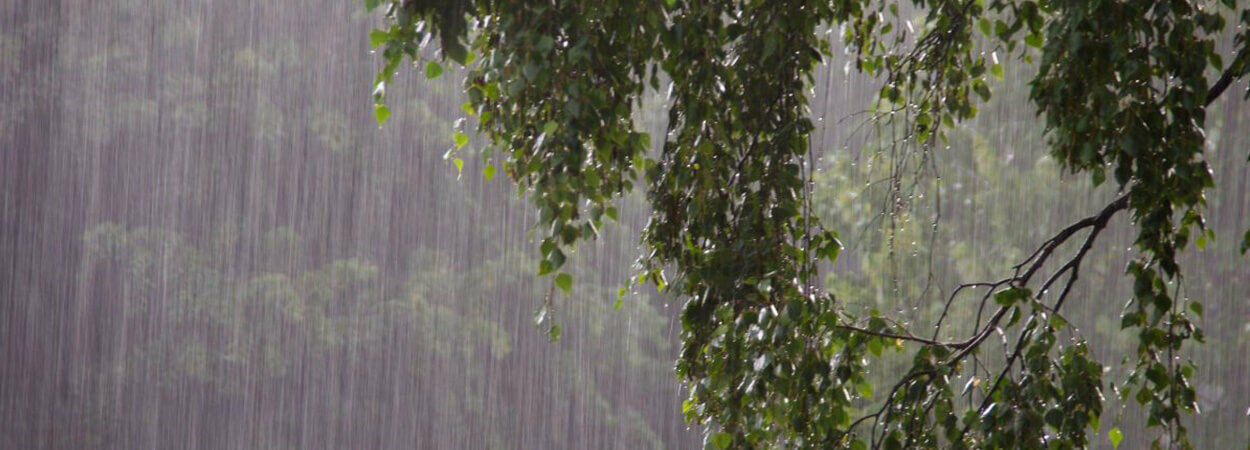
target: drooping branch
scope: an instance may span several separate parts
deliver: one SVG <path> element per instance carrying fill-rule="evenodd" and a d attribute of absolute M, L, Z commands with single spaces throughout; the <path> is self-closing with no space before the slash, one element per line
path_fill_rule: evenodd
<path fill-rule="evenodd" d="M 938 340 L 942 324 L 951 305 L 963 290 L 984 287 L 989 291 L 982 298 L 982 304 L 991 296 L 993 291 L 1004 285 L 1024 288 L 1041 271 L 1057 250 L 1079 232 L 1089 229 L 1082 245 L 1073 256 L 1054 271 L 1039 287 L 1037 295 L 1046 295 L 1054 285 L 1062 280 L 1063 287 L 1054 298 L 1053 305 L 1044 309 L 1054 314 L 1058 314 L 1080 276 L 1081 265 L 1096 240 L 1115 214 L 1130 207 L 1128 195 L 1122 195 L 1107 205 L 1098 213 L 1075 222 L 1045 241 L 1023 261 L 1013 267 L 1014 276 L 998 282 L 965 283 L 952 292 L 934 329 L 933 339 L 904 339 L 910 341 L 960 350 L 944 362 L 953 367 L 975 352 L 986 339 L 998 329 L 998 325 L 1011 309 L 1011 306 L 1001 306 L 984 326 L 978 322 L 971 337 L 961 342 L 943 342 Z M 975 411 L 980 415 L 992 404 L 995 393 L 1001 386 L 1022 354 L 1040 323 L 1033 319 L 1020 333 L 1012 350 Z M 1234 81 L 1247 73 L 1247 62 L 1250 58 L 1250 48 L 1243 48 L 1207 92 L 1205 103 L 1207 107 L 1220 97 Z M 877 444 L 876 430 L 881 421 L 889 421 L 888 409 L 892 406 L 894 394 L 914 381 L 917 374 L 913 373 L 893 385 L 887 398 L 887 402 L 881 409 L 854 422 L 851 428 L 869 419 L 874 421 L 872 443 Z M 970 430 L 970 424 L 965 424 L 959 434 L 960 440 Z M 904 337 L 911 337 L 910 333 L 904 333 Z"/>
<path fill-rule="evenodd" d="M 1029 257 L 1014 269 L 1019 273 L 1027 263 L 1029 266 L 1017 280 L 1023 286 L 1042 266 L 1046 259 L 1065 241 L 1078 231 L 1087 228 L 1092 228 L 1082 246 L 1074 256 L 1056 271 L 1041 287 L 1039 295 L 1046 293 L 1057 280 L 1066 274 L 1067 279 L 1062 290 L 1057 296 L 1051 309 L 1053 313 L 1058 314 L 1079 276 L 1081 264 L 1096 239 L 1114 214 L 1129 207 L 1128 196 L 1124 195 L 1109 204 L 1097 215 L 1085 218 L 1062 230 L 1042 245 Z M 1233 60 L 1209 90 L 1204 104 L 1208 106 L 1220 97 L 1235 80 L 1246 73 L 1246 62 L 1250 55 L 1250 48 L 1242 48 Z M 1029 327 L 1022 332 L 1013 351 L 988 391 L 977 412 L 982 412 L 989 406 L 993 395 L 1020 355 L 1036 323 L 1031 322 Z M 988 336 L 988 331 L 1007 308 L 1001 308 L 994 321 L 981 332 L 981 336 Z M 974 349 L 976 345 L 972 345 L 960 353 L 967 353 Z M 969 429 L 965 427 L 962 434 Z"/>
<path fill-rule="evenodd" d="M 1057 313 L 1078 276 L 1080 263 L 1099 234 L 1113 215 L 1129 207 L 1128 196 L 1124 194 L 1113 201 L 1097 214 L 1080 220 L 1065 228 L 1046 241 L 1028 257 L 1013 268 L 1017 275 L 1008 280 L 1011 285 L 1024 286 L 1039 271 L 1057 248 L 1077 232 L 1087 228 L 1093 227 L 1084 244 L 1075 256 L 1061 267 L 1044 283 L 1040 292 L 1045 292 L 1063 273 L 1068 273 L 1069 277 L 1053 308 Z M 1240 49 L 1235 58 L 1209 90 L 1206 99 L 1206 105 L 1213 103 L 1235 80 L 1246 73 L 1247 61 L 1250 57 L 1250 47 Z M 977 347 L 980 341 L 984 340 L 1005 314 L 1007 308 L 1000 308 L 988 324 L 965 343 L 955 343 L 964 349 L 950 361 L 956 363 Z M 947 309 L 954 299 L 954 295 L 966 287 L 983 285 L 987 283 L 972 283 L 960 286 L 953 294 L 947 303 Z M 1002 282 L 990 284 L 994 287 L 1000 286 Z"/>
<path fill-rule="evenodd" d="M 1039 291 L 1039 295 L 1043 295 L 1058 278 L 1066 273 L 1068 277 L 1065 285 L 1050 311 L 1057 315 L 1075 282 L 1079 277 L 1079 269 L 1082 262 L 1100 233 L 1105 229 L 1111 217 L 1117 212 L 1128 207 L 1127 196 L 1122 196 L 1113 202 L 1097 215 L 1082 221 L 1094 219 L 1088 226 L 1092 227 L 1081 247 L 1073 257 L 1062 266 L 1044 283 Z M 982 402 L 976 411 L 979 414 L 985 411 L 991 403 L 994 394 L 1021 355 L 1026 343 L 1030 341 L 1031 335 L 1039 322 L 1031 321 L 1029 325 L 1021 334 L 1012 353 L 1005 362 L 1000 372 L 986 393 Z M 969 425 L 965 425 L 961 432 L 961 438 L 969 429 Z"/>
<path fill-rule="evenodd" d="M 1045 264 L 1059 247 L 1080 231 L 1089 228 L 1089 233 L 1077 253 L 1060 267 L 1043 285 L 1048 287 L 1058 277 L 1067 273 L 1069 278 L 1052 311 L 1058 311 L 1076 279 L 1079 267 L 1095 241 L 1114 215 L 1129 207 L 1128 195 L 1123 195 L 1112 201 L 1096 214 L 1082 219 L 1063 229 L 1047 240 L 1022 262 L 1014 267 L 1016 274 L 1009 278 L 994 283 L 969 283 L 959 286 L 952 294 L 946 303 L 942 317 L 959 292 L 965 289 L 979 287 L 989 287 L 991 292 L 996 288 L 1005 285 L 1024 287 Z M 975 351 L 996 329 L 1011 307 L 1001 306 L 987 323 L 966 340 L 957 342 L 944 342 L 933 339 L 920 338 L 910 334 L 879 332 L 846 325 L 840 327 L 873 336 L 901 339 L 926 345 L 960 350 L 944 362 L 952 368 Z M 885 404 L 878 410 L 854 421 L 844 434 L 849 435 L 855 427 L 869 420 L 873 420 L 873 447 L 878 443 L 875 431 L 883 419 L 888 421 L 888 410 L 892 406 L 895 393 L 926 372 L 913 372 L 901 379 L 892 386 L 887 395 Z M 977 410 L 983 411 L 991 397 L 1021 353 L 1031 328 L 1023 331 L 1014 350 L 986 396 L 986 400 Z M 960 436 L 969 430 L 965 427 Z M 936 327 L 940 330 L 941 319 Z M 988 292 L 983 301 L 990 296 Z"/>
<path fill-rule="evenodd" d="M 844 328 L 876 337 L 894 338 L 930 346 L 937 346 L 959 350 L 944 363 L 953 367 L 972 354 L 998 327 L 1011 308 L 1007 306 L 1000 307 L 983 327 L 979 321 L 971 337 L 963 341 L 945 342 L 938 339 L 942 324 L 953 302 L 963 290 L 981 287 L 989 288 L 982 298 L 982 304 L 1001 286 L 1025 287 L 1046 264 L 1058 249 L 1080 231 L 1090 229 L 1079 250 L 1043 282 L 1038 292 L 1042 296 L 1057 282 L 1065 276 L 1062 290 L 1058 293 L 1049 311 L 1058 314 L 1079 276 L 1080 266 L 1096 240 L 1114 215 L 1129 208 L 1129 195 L 1122 195 L 1111 202 L 1096 214 L 1082 219 L 1066 227 L 1044 242 L 1024 260 L 1013 267 L 1014 275 L 999 282 L 967 283 L 959 286 L 946 301 L 941 315 L 935 326 L 932 339 L 919 338 L 908 332 L 892 333 L 880 332 L 848 326 Z M 986 410 L 995 392 L 1002 384 L 1019 358 L 1037 325 L 1037 321 L 1032 321 L 1021 333 L 1008 357 L 976 411 L 980 413 Z M 1232 83 L 1247 72 L 1247 62 L 1250 58 L 1250 49 L 1243 48 L 1208 91 L 1205 105 L 1209 106 L 1223 94 Z M 892 385 L 883 408 L 856 420 L 845 432 L 849 435 L 856 426 L 870 419 L 874 422 L 872 443 L 877 445 L 876 430 L 881 421 L 889 421 L 888 410 L 892 406 L 894 394 L 916 380 L 921 373 L 912 373 Z M 970 429 L 966 426 L 960 432 L 961 438 Z"/>
<path fill-rule="evenodd" d="M 1033 275 L 1037 273 L 1057 248 L 1080 230 L 1092 227 L 1096 230 L 1101 230 L 1115 213 L 1128 208 L 1128 196 L 1121 196 L 1106 206 L 1098 214 L 1085 218 L 1062 230 L 1044 243 L 1029 257 L 1021 264 L 1016 266 L 1016 270 L 1025 269 L 1022 274 L 1013 278 L 1009 284 L 1020 287 L 1025 287 Z M 1006 314 L 1009 308 L 1002 306 L 984 327 L 969 339 L 963 349 L 947 362 L 951 365 L 956 364 L 966 357 L 988 337 Z M 1084 252 L 1080 252 L 1077 258 L 1067 264 L 1079 263 L 1080 259 L 1084 257 Z M 1096 237 L 1097 233 L 1092 231 L 1091 238 Z M 1092 246 L 1092 238 L 1086 244 Z M 1027 269 L 1023 268 L 1028 265 Z"/>

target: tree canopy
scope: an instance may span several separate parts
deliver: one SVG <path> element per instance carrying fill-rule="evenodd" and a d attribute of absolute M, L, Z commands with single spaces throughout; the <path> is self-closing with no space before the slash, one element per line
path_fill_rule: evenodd
<path fill-rule="evenodd" d="M 376 119 L 384 123 L 391 113 L 384 101 L 395 72 L 408 60 L 428 77 L 439 77 L 448 61 L 464 65 L 467 101 L 447 158 L 463 168 L 459 154 L 474 127 L 489 141 L 481 149 L 488 179 L 500 168 L 538 208 L 541 258 L 537 273 L 552 276 L 552 290 L 572 291 L 574 278 L 563 269 L 568 254 L 618 215 L 614 202 L 641 180 L 652 211 L 635 280 L 682 296 L 682 349 L 676 368 L 690 392 L 683 409 L 688 420 L 707 425 L 706 444 L 714 448 L 1080 448 L 1089 446 L 1103 411 L 1105 385 L 1142 404 L 1159 446 L 1189 448 L 1183 417 L 1195 409 L 1194 365 L 1177 356 L 1204 335 L 1194 322 L 1203 306 L 1175 291 L 1183 272 L 1177 256 L 1192 242 L 1203 247 L 1214 235 L 1204 220 L 1205 195 L 1215 184 L 1206 157 L 1206 108 L 1249 69 L 1250 12 L 1233 2 L 1126 0 L 927 0 L 615 1 L 365 0 L 367 8 L 385 11 L 386 24 L 369 35 L 384 60 L 374 92 Z M 991 95 L 990 82 L 1014 64 L 1029 73 L 1029 99 L 1044 124 L 1050 153 L 1068 171 L 1087 174 L 1096 187 L 1111 178 L 1120 194 L 1103 208 L 1053 234 L 1016 265 L 1000 268 L 1001 278 L 967 282 L 951 293 L 936 324 L 923 330 L 877 312 L 858 314 L 822 286 L 821 270 L 839 258 L 839 235 L 816 220 L 812 181 L 815 168 L 809 93 L 818 64 L 843 62 L 882 81 L 873 118 L 899 131 L 911 152 L 938 159 L 951 127 L 974 116 Z M 1103 380 L 1104 369 L 1080 337 L 1062 338 L 1064 303 L 1100 300 L 1069 298 L 1095 241 L 1120 212 L 1131 214 L 1139 252 L 1126 271 L 1134 281 L 1133 299 L 1120 318 L 1122 330 L 1136 339 L 1132 373 L 1122 380 Z M 650 90 L 667 91 L 667 132 L 658 138 L 639 131 L 635 113 Z M 886 347 L 903 347 L 911 356 L 906 368 L 884 385 L 875 386 L 871 366 Z M 978 310 L 972 332 L 957 336 L 942 326 L 949 310 Z M 1010 341 L 996 357 L 984 343 L 999 332 Z M 877 391 L 877 402 L 867 410 L 855 402 Z M 1124 436 L 1113 428 L 1107 438 L 1117 447 Z"/>

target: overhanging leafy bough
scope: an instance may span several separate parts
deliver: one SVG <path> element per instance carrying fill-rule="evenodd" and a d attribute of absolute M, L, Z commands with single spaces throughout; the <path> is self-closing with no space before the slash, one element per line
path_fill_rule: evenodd
<path fill-rule="evenodd" d="M 1102 365 L 1091 359 L 1083 342 L 1057 346 L 1056 331 L 1067 326 L 1059 313 L 1079 275 L 1082 262 L 1113 214 L 1132 210 L 1143 256 L 1129 265 L 1136 292 L 1121 324 L 1138 330 L 1137 368 L 1120 390 L 1147 406 L 1149 424 L 1166 430 L 1168 446 L 1188 446 L 1182 416 L 1193 409 L 1192 364 L 1179 365 L 1174 354 L 1190 339 L 1202 340 L 1187 311 L 1202 308 L 1167 291 L 1167 281 L 1181 277 L 1176 259 L 1194 231 L 1208 235 L 1201 213 L 1212 178 L 1203 155 L 1205 108 L 1245 71 L 1246 31 L 1235 37 L 1236 58 L 1225 68 L 1214 44 L 1229 14 L 1250 21 L 1233 1 L 1217 5 L 1171 1 L 783 1 L 512 2 L 456 0 L 366 0 L 367 8 L 386 6 L 387 25 L 369 35 L 385 59 L 375 94 L 379 122 L 390 114 L 383 102 L 393 75 L 405 58 L 421 62 L 430 77 L 444 72 L 439 62 L 423 60 L 422 44 L 437 35 L 442 57 L 467 66 L 465 110 L 488 140 L 482 159 L 501 166 L 540 210 L 540 275 L 554 274 L 553 285 L 568 293 L 574 282 L 561 268 L 575 243 L 595 236 L 605 217 L 616 218 L 613 200 L 644 176 L 653 215 L 642 237 L 648 248 L 639 279 L 686 297 L 678 373 L 692 388 L 684 409 L 690 421 L 708 424 L 707 444 L 714 447 L 982 447 L 1071 448 L 1087 446 L 1102 410 Z M 1109 168 L 1123 194 L 1097 214 L 1071 225 L 1047 241 L 1002 281 L 965 284 L 951 294 L 930 338 L 921 338 L 885 317 L 851 315 L 818 286 L 820 260 L 835 260 L 840 242 L 812 216 L 808 184 L 813 166 L 807 90 L 816 64 L 835 58 L 823 29 L 839 29 L 858 70 L 887 80 L 880 93 L 882 105 L 905 113 L 910 135 L 924 145 L 946 138 L 945 130 L 977 113 L 973 95 L 989 100 L 988 77 L 1004 73 L 994 50 L 1038 63 L 1029 97 L 1044 117 L 1052 153 L 1068 170 L 1089 172 L 1095 184 L 1104 183 Z M 867 358 L 893 342 L 917 343 L 911 366 L 872 413 L 854 418 L 872 395 Z M 651 158 L 649 136 L 635 130 L 634 109 L 648 88 L 659 89 L 660 72 L 670 80 L 667 132 L 658 158 Z M 960 342 L 940 342 L 942 324 L 959 293 L 982 288 L 974 333 Z M 977 353 L 991 333 L 1020 330 L 994 375 Z M 1080 249 L 1033 290 L 1028 286 L 1063 243 L 1088 230 Z M 981 401 L 959 406 L 950 384 L 955 377 L 975 384 L 982 370 L 992 382 L 962 394 Z M 466 131 L 458 128 L 451 157 L 467 144 Z M 1207 86 L 1207 67 L 1224 71 L 1214 86 Z M 925 18 L 917 32 L 904 17 L 915 12 Z M 998 307 L 982 325 L 980 317 L 992 297 Z M 865 435 L 857 427 L 871 419 L 874 427 Z"/>

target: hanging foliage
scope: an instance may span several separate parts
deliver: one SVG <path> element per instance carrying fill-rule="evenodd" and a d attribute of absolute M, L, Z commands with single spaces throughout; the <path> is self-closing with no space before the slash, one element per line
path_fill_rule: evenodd
<path fill-rule="evenodd" d="M 374 93 L 379 123 L 390 117 L 384 102 L 395 71 L 408 60 L 429 77 L 438 77 L 448 61 L 464 66 L 467 101 L 449 159 L 468 144 L 471 122 L 487 142 L 477 143 L 484 159 L 500 166 L 537 207 L 542 259 L 536 269 L 564 293 L 576 289 L 563 267 L 573 248 L 618 215 L 613 201 L 642 181 L 652 209 L 638 281 L 685 298 L 678 374 L 691 390 L 682 410 L 691 422 L 706 424 L 706 444 L 713 448 L 1082 448 L 1090 446 L 1103 409 L 1104 369 L 1079 339 L 1061 340 L 1057 333 L 1068 326 L 1060 311 L 1069 298 L 1093 243 L 1119 212 L 1128 211 L 1135 222 L 1140 256 L 1127 268 L 1136 288 L 1121 324 L 1139 339 L 1132 375 L 1116 382 L 1118 393 L 1146 405 L 1147 423 L 1163 431 L 1155 444 L 1188 448 L 1183 417 L 1194 410 L 1193 367 L 1178 356 L 1187 342 L 1203 339 L 1191 316 L 1202 312 L 1201 305 L 1169 292 L 1169 283 L 1182 277 L 1176 256 L 1192 241 L 1204 242 L 1211 234 L 1203 221 L 1204 194 L 1214 183 L 1203 153 L 1205 108 L 1247 70 L 1246 31 L 1235 37 L 1236 52 L 1226 65 L 1215 44 L 1232 16 L 1248 26 L 1250 15 L 1232 1 L 926 0 L 616 1 L 365 0 L 367 7 L 385 12 L 386 24 L 369 36 L 384 58 Z M 814 164 L 807 92 L 817 65 L 849 58 L 856 70 L 882 79 L 878 111 L 897 119 L 920 152 L 931 152 L 957 122 L 976 116 L 978 103 L 991 97 L 989 77 L 1003 77 L 1004 65 L 1018 60 L 1032 75 L 1030 98 L 1043 120 L 1051 151 L 1067 170 L 1088 173 L 1097 186 L 1111 173 L 1121 195 L 1101 210 L 1061 230 L 998 280 L 960 285 L 943 308 L 991 308 L 969 336 L 945 336 L 940 319 L 929 339 L 878 313 L 853 315 L 819 286 L 819 269 L 837 259 L 842 243 L 813 217 L 809 188 Z M 634 122 L 636 107 L 648 89 L 668 91 L 668 125 L 657 150 Z M 911 353 L 910 367 L 892 384 L 874 387 L 867 376 L 872 362 L 892 347 Z M 1010 337 L 1002 355 L 987 359 L 983 345 L 996 332 Z M 1115 427 L 1106 438 L 1116 447 L 1125 436 Z"/>

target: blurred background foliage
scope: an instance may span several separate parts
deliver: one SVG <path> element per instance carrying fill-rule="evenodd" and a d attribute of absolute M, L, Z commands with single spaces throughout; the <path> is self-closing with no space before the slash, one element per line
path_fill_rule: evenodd
<path fill-rule="evenodd" d="M 537 218 L 505 183 L 484 181 L 478 161 L 469 161 L 462 176 L 443 159 L 460 102 L 454 76 L 412 87 L 386 129 L 378 130 L 366 101 L 374 69 L 365 36 L 372 23 L 356 2 L 312 2 L 5 2 L 0 8 L 0 66 L 3 230 L 1 288 L 0 448 L 664 448 L 698 441 L 680 418 L 680 396 L 670 368 L 675 352 L 667 299 L 643 291 L 616 303 L 636 250 L 636 228 L 646 216 L 637 198 L 620 217 L 628 226 L 610 228 L 571 265 L 580 285 L 575 298 L 556 298 L 549 313 L 564 325 L 558 345 L 533 323 L 535 312 L 550 289 L 533 277 L 527 225 Z"/>

